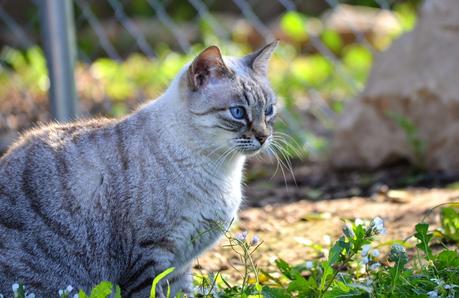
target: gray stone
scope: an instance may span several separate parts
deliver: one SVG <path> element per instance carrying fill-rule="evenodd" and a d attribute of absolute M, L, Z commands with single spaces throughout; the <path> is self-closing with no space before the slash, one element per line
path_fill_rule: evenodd
<path fill-rule="evenodd" d="M 341 168 L 351 167 L 374 168 L 401 160 L 407 160 L 430 169 L 440 169 L 453 172 L 459 171 L 459 0 L 431 0 L 424 3 L 415 29 L 399 38 L 385 51 L 376 55 L 375 62 L 365 89 L 357 98 L 348 104 L 338 119 L 331 147 L 330 158 L 332 165 Z M 394 115 L 408 123 L 414 124 L 414 130 L 409 132 L 394 121 Z"/>

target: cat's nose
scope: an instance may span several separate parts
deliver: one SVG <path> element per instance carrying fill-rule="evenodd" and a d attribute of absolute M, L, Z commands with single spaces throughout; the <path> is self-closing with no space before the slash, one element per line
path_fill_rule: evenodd
<path fill-rule="evenodd" d="M 268 135 L 256 135 L 255 137 L 259 142 L 262 146 L 264 144 L 268 137 Z"/>

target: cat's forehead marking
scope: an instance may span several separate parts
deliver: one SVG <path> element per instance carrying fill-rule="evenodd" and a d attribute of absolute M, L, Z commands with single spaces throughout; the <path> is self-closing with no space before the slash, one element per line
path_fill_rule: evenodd
<path fill-rule="evenodd" d="M 237 88 L 238 94 L 240 94 L 249 106 L 257 106 L 264 107 L 270 99 L 270 95 L 269 93 L 260 82 L 254 79 L 245 77 L 237 77 Z"/>

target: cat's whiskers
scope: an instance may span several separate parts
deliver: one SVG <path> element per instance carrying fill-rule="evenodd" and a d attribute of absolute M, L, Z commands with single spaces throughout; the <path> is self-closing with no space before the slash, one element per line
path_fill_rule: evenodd
<path fill-rule="evenodd" d="M 293 171 L 291 162 L 287 152 L 285 152 L 285 148 L 283 148 L 281 144 L 277 143 L 276 140 L 273 140 L 272 142 L 272 146 L 278 150 L 282 157 L 281 159 L 280 157 L 281 164 L 282 163 L 290 173 L 295 184 L 297 187 L 297 184 L 295 176 Z M 283 157 L 284 161 L 282 161 L 282 159 Z"/>
<path fill-rule="evenodd" d="M 275 157 L 273 158 L 277 161 L 276 165 L 276 168 L 272 176 L 271 175 L 271 180 L 276 175 L 279 169 L 279 163 L 277 159 L 278 158 L 275 151 L 271 148 L 271 143 L 267 148 L 266 150 L 270 153 L 269 158 L 271 162 L 272 160 L 271 156 L 272 157 Z"/>
<path fill-rule="evenodd" d="M 299 145 L 294 138 L 284 133 L 279 133 L 279 135 L 274 134 L 273 139 L 276 144 L 278 144 L 287 163 L 290 167 L 291 170 L 292 168 L 291 161 L 289 152 L 284 147 L 284 146 L 291 150 L 297 158 L 304 158 L 304 156 L 303 152 L 299 149 L 296 147 L 300 147 Z M 295 144 L 295 146 L 293 145 L 285 139 L 285 137 L 289 137 Z"/>
<path fill-rule="evenodd" d="M 295 138 L 288 134 L 283 132 L 275 132 L 273 135 L 274 138 L 278 140 L 283 142 L 288 148 L 292 150 L 295 155 L 299 158 L 302 159 L 305 157 L 304 153 L 301 149 L 302 147 L 297 141 Z M 289 140 L 291 141 L 289 143 L 288 139 Z"/>
<path fill-rule="evenodd" d="M 276 173 L 278 169 L 280 169 L 283 176 L 286 190 L 288 191 L 288 185 L 286 179 L 285 172 L 283 167 L 285 166 L 281 160 L 280 159 L 277 153 L 274 148 L 273 144 L 271 143 L 268 149 L 271 151 L 277 162 L 276 171 L 275 171 Z"/>

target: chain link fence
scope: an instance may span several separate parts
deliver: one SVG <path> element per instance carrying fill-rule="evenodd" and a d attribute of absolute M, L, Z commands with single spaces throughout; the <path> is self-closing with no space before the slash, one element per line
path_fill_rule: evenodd
<path fill-rule="evenodd" d="M 363 88 L 374 53 L 387 47 L 393 39 L 413 26 L 417 1 L 365 0 L 346 1 L 242 0 L 217 1 L 211 0 L 114 0 L 100 1 L 78 0 L 18 0 L 14 1 L 2 0 L 0 7 L 0 152 L 22 130 L 38 122 L 45 122 L 51 119 L 69 120 L 78 109 L 81 116 L 97 114 L 118 116 L 127 112 L 142 101 L 159 95 L 179 68 L 205 46 L 217 43 L 228 56 L 244 54 L 274 39 L 281 39 L 281 45 L 272 64 L 272 81 L 284 104 L 283 125 L 293 133 L 304 131 L 297 136 L 306 146 L 320 147 L 321 140 L 310 136 L 325 136 L 331 125 L 333 115 L 340 111 L 345 100 L 353 97 Z M 78 107 L 72 97 L 74 87 L 79 100 Z M 75 72 L 73 68 L 72 51 L 76 53 Z M 55 99 L 49 106 L 48 93 Z M 69 81 L 75 77 L 76 88 Z M 74 35 L 76 43 L 71 41 Z"/>

